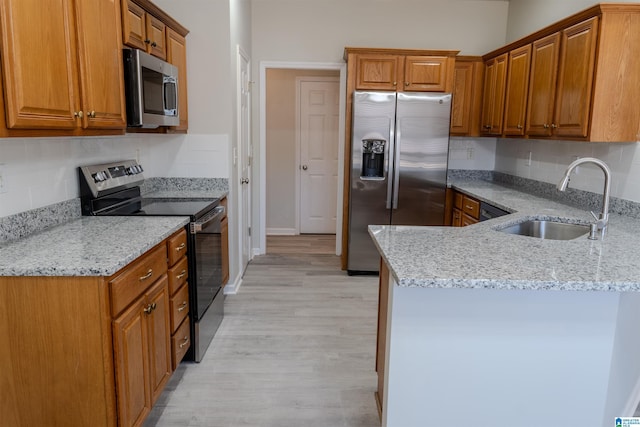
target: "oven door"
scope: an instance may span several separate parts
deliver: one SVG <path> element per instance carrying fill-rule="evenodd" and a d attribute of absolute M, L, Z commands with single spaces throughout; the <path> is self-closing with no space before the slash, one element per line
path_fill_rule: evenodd
<path fill-rule="evenodd" d="M 221 220 L 226 209 L 219 205 L 201 219 L 190 224 L 192 242 L 190 254 L 190 261 L 193 267 L 190 271 L 195 271 L 195 281 L 192 277 L 194 293 L 191 298 L 194 305 L 192 314 L 196 322 L 202 319 L 222 286 L 222 259 Z"/>

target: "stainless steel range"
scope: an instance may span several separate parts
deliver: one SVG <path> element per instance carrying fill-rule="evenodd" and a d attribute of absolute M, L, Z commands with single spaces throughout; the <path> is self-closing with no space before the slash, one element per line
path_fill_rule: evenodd
<path fill-rule="evenodd" d="M 191 347 L 184 359 L 200 362 L 213 338 L 223 318 L 224 311 L 223 307 L 224 297 L 222 289 L 222 247 L 220 221 L 224 216 L 224 207 L 219 205 L 219 200 L 191 200 L 144 198 L 141 194 L 140 185 L 144 182 L 143 169 L 134 159 L 116 162 L 79 167 L 79 176 L 82 210 L 83 215 L 116 216 L 142 215 L 163 216 L 185 216 L 191 218 L 187 227 L 189 291 L 190 295 Z"/>

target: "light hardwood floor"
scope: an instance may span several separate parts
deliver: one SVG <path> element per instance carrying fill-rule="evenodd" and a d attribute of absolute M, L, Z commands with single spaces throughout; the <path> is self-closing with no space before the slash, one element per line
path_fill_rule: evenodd
<path fill-rule="evenodd" d="M 324 254 L 309 254 L 300 249 L 303 239 L 291 239 L 289 243 L 298 247 L 298 251 L 283 250 L 288 245 L 279 237 L 280 250 L 272 240 L 270 254 L 256 257 L 248 267 L 239 294 L 226 297 L 225 318 L 201 364 L 182 363 L 146 422 L 145 427 L 187 426 L 192 427 L 375 427 L 380 425 L 374 398 L 376 383 L 375 366 L 377 299 L 377 277 L 350 277 L 340 270 L 339 256 Z"/>

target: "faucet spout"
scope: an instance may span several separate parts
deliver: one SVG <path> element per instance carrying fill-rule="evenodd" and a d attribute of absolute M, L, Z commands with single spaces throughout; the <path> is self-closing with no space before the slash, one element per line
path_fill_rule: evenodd
<path fill-rule="evenodd" d="M 557 186 L 558 190 L 564 192 L 568 186 L 571 174 L 575 169 L 578 166 L 585 163 L 591 163 L 596 165 L 604 172 L 604 183 L 602 209 L 599 217 L 592 213 L 596 219 L 597 229 L 603 233 L 608 224 L 609 210 L 610 186 L 611 171 L 607 165 L 600 159 L 590 157 L 586 157 L 575 160 L 568 166 L 563 177 Z"/>

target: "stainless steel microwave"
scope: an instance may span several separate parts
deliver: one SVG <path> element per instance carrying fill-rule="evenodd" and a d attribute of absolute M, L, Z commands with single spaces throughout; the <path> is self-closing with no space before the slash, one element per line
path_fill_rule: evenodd
<path fill-rule="evenodd" d="M 179 126 L 178 97 L 178 69 L 169 63 L 137 49 L 124 49 L 123 53 L 125 85 L 125 93 L 127 117 L 127 127 L 155 128 L 161 126 Z"/>

